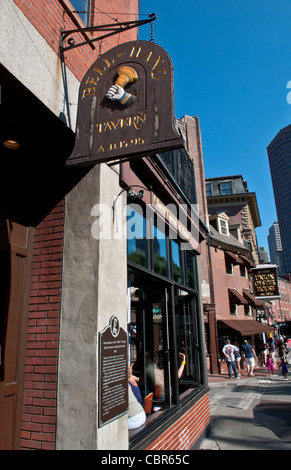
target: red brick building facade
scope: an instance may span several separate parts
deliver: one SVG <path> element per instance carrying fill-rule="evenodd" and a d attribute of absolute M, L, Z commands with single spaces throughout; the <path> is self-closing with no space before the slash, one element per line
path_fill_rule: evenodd
<path fill-rule="evenodd" d="M 280 299 L 272 301 L 272 320 L 278 324 L 282 323 L 286 323 L 291 321 L 291 282 L 290 275 L 285 275 L 287 276 L 282 276 L 278 277 L 278 285 L 279 289 Z"/>
<path fill-rule="evenodd" d="M 25 365 L 23 400 L 23 407 L 21 441 L 21 447 L 26 448 L 49 450 L 55 450 L 55 437 L 57 394 L 57 375 L 58 369 L 60 306 L 61 296 L 61 282 L 63 239 L 64 211 L 64 201 L 54 208 L 36 228 L 34 240 L 27 333 L 27 345 Z"/>

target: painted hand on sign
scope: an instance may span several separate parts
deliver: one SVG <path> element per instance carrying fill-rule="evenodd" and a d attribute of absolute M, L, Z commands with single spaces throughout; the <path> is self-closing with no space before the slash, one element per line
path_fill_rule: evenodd
<path fill-rule="evenodd" d="M 108 91 L 106 95 L 108 99 L 113 100 L 111 101 L 116 101 L 125 106 L 129 106 L 129 105 L 132 101 L 132 95 L 126 92 L 123 88 L 118 85 L 113 85 Z"/>
<path fill-rule="evenodd" d="M 132 68 L 127 66 L 123 66 L 118 69 L 118 77 L 115 83 L 108 91 L 106 95 L 108 99 L 118 102 L 124 106 L 129 106 L 132 102 L 135 97 L 129 93 L 125 92 L 124 88 L 127 85 L 135 82 L 138 78 L 137 72 Z"/>

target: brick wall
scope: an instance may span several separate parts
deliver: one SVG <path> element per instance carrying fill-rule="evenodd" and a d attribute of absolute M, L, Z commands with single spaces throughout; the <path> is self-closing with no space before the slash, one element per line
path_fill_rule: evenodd
<path fill-rule="evenodd" d="M 227 274 L 226 271 L 224 251 L 211 247 L 211 254 L 213 274 L 214 288 L 215 295 L 216 315 L 217 320 L 230 318 L 230 309 L 229 302 L 228 287 L 236 288 L 241 295 L 243 289 L 249 290 L 249 279 L 241 276 L 240 273 L 240 269 L 239 265 L 233 266 L 234 270 L 234 274 Z M 238 316 L 245 317 L 244 306 L 240 305 L 238 308 Z"/>
<path fill-rule="evenodd" d="M 207 217 L 208 211 L 206 194 L 205 177 L 203 157 L 202 144 L 201 136 L 200 125 L 198 117 L 192 117 L 186 116 L 181 120 L 187 122 L 187 145 L 188 151 L 190 158 L 194 161 L 195 184 L 196 190 L 199 215 L 204 222 L 207 222 Z"/>
<path fill-rule="evenodd" d="M 25 369 L 22 434 L 21 447 L 25 448 L 51 450 L 55 448 L 56 405 L 59 325 L 63 236 L 64 204 L 62 201 L 39 225 L 36 229 L 34 243 L 30 300 L 27 339 L 27 349 Z"/>
<path fill-rule="evenodd" d="M 197 440 L 206 429 L 210 422 L 209 403 L 208 395 L 205 395 L 201 400 L 197 402 L 193 408 L 192 408 L 176 422 L 164 433 L 149 446 L 146 450 L 189 450 L 194 445 Z"/>
<path fill-rule="evenodd" d="M 235 203 L 237 204 L 229 205 L 226 204 L 222 205 L 216 204 L 208 208 L 209 215 L 215 214 L 219 212 L 223 212 L 227 211 L 227 215 L 231 218 L 230 219 L 229 225 L 234 225 L 238 224 L 241 225 L 242 231 L 242 237 L 246 240 L 250 241 L 252 245 L 252 253 L 255 263 L 259 265 L 258 250 L 254 223 L 253 221 L 250 208 L 248 203 Z"/>
<path fill-rule="evenodd" d="M 184 116 L 181 121 L 187 123 L 187 130 L 184 135 L 187 139 L 187 148 L 189 156 L 193 161 L 194 165 L 195 183 L 196 192 L 199 216 L 207 225 L 208 221 L 208 212 L 206 192 L 204 166 L 201 134 L 199 118 L 197 117 Z M 200 267 L 200 272 L 202 287 L 202 300 L 207 303 L 211 302 L 211 296 L 209 288 L 209 266 L 208 249 L 206 241 L 201 242 Z"/>
<path fill-rule="evenodd" d="M 273 306 L 274 319 L 278 322 L 287 322 L 291 321 L 291 282 L 289 281 L 288 276 L 284 279 L 282 278 L 278 278 L 278 282 L 279 292 L 281 296 L 280 300 L 275 300 L 272 302 Z"/>
<path fill-rule="evenodd" d="M 59 54 L 59 44 L 61 28 L 65 30 L 75 29 L 79 27 L 85 27 L 78 14 L 74 13 L 69 13 L 76 9 L 72 5 L 69 0 L 14 0 L 15 4 L 19 7 L 33 25 L 57 54 Z M 121 0 L 109 2 L 106 0 L 94 0 L 92 9 L 93 13 L 92 21 L 92 25 L 96 26 L 104 24 L 112 24 L 116 22 L 130 21 L 138 19 L 138 0 Z M 93 42 L 93 48 L 89 45 L 85 45 L 71 50 L 64 53 L 65 63 L 75 76 L 81 81 L 85 73 L 93 62 L 96 60 L 99 53 L 99 41 Z M 101 47 L 101 53 L 123 42 L 132 41 L 137 39 L 137 27 L 124 33 L 102 40 Z M 73 36 L 77 43 L 86 40 L 81 33 Z M 87 36 L 90 38 L 97 38 L 105 32 L 97 32 Z"/>

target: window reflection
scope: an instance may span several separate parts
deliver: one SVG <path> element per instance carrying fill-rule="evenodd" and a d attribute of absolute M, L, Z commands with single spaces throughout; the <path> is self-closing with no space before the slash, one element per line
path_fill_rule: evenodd
<path fill-rule="evenodd" d="M 169 378 L 167 348 L 167 330 L 166 326 L 167 322 L 165 303 L 165 291 L 162 287 L 156 291 L 150 291 L 137 285 L 130 287 L 130 322 L 128 326 L 130 351 L 130 362 L 132 366 L 133 373 L 138 379 L 139 387 L 143 398 L 150 393 L 153 393 L 153 403 L 156 408 L 169 402 Z M 146 283 L 146 278 L 141 278 L 140 283 Z"/>
<path fill-rule="evenodd" d="M 195 257 L 192 252 L 186 251 L 186 268 L 187 282 L 187 286 L 194 289 L 197 288 L 196 279 L 196 272 Z"/>
<path fill-rule="evenodd" d="M 177 347 L 178 351 L 185 355 L 185 368 L 179 384 L 180 392 L 181 393 L 189 387 L 189 382 L 197 385 L 199 382 L 199 364 L 198 341 L 196 321 L 197 321 L 195 303 L 195 299 L 186 292 L 178 288 L 176 298 L 176 321 Z"/>
<path fill-rule="evenodd" d="M 181 283 L 183 282 L 182 271 L 182 266 L 180 248 L 179 243 L 173 240 L 171 240 L 172 256 L 172 260 L 173 278 L 176 282 Z"/>
<path fill-rule="evenodd" d="M 127 250 L 128 260 L 129 260 L 144 267 L 148 267 L 148 241 L 146 235 L 146 220 L 143 216 L 141 207 L 136 205 L 127 205 Z"/>
<path fill-rule="evenodd" d="M 89 26 L 89 21 L 90 13 L 89 15 L 91 0 L 70 0 L 73 6 L 84 23 L 85 25 Z"/>
<path fill-rule="evenodd" d="M 155 226 L 154 225 L 153 230 L 154 234 L 153 247 L 154 270 L 158 274 L 160 274 L 164 276 L 168 276 L 168 264 L 167 245 L 167 241 L 165 233 L 164 233 Z"/>
<path fill-rule="evenodd" d="M 155 282 L 150 283 L 150 278 L 144 275 L 139 276 L 136 271 L 136 275 L 130 274 L 133 283 L 130 288 L 129 305 L 130 314 L 128 327 L 129 339 L 130 362 L 132 366 L 134 376 L 138 378 L 138 383 L 143 399 L 152 391 L 153 395 L 153 404 L 152 413 L 165 408 L 173 403 L 173 398 L 174 389 L 173 382 L 177 383 L 180 396 L 200 385 L 200 371 L 199 344 L 197 322 L 197 308 L 195 295 L 184 290 L 176 288 L 174 292 L 174 298 L 172 303 L 169 289 L 165 289 L 162 284 Z M 177 370 L 181 366 L 181 362 L 186 356 L 182 375 L 174 376 L 171 372 L 172 365 L 171 360 L 177 360 Z M 169 335 L 169 317 L 175 314 L 174 329 Z M 176 341 L 177 358 L 171 358 L 171 351 L 173 347 L 172 341 Z"/>

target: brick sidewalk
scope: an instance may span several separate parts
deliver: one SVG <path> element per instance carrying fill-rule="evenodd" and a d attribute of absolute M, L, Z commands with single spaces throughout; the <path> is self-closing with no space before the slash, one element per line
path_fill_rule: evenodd
<path fill-rule="evenodd" d="M 223 366 L 222 368 L 222 373 L 220 374 L 208 374 L 208 383 L 212 383 L 228 381 L 230 380 L 228 374 L 226 364 L 225 365 L 225 371 Z M 267 377 L 268 373 L 267 367 L 259 366 L 258 366 L 254 368 L 254 373 L 255 377 L 262 377 Z M 241 379 L 247 379 L 252 380 L 254 377 L 250 376 L 247 375 L 247 373 L 246 369 L 242 369 L 241 372 Z M 276 376 L 281 373 L 277 366 L 274 371 L 274 376 Z M 234 376 L 233 374 L 233 379 L 231 380 L 234 380 Z"/>

